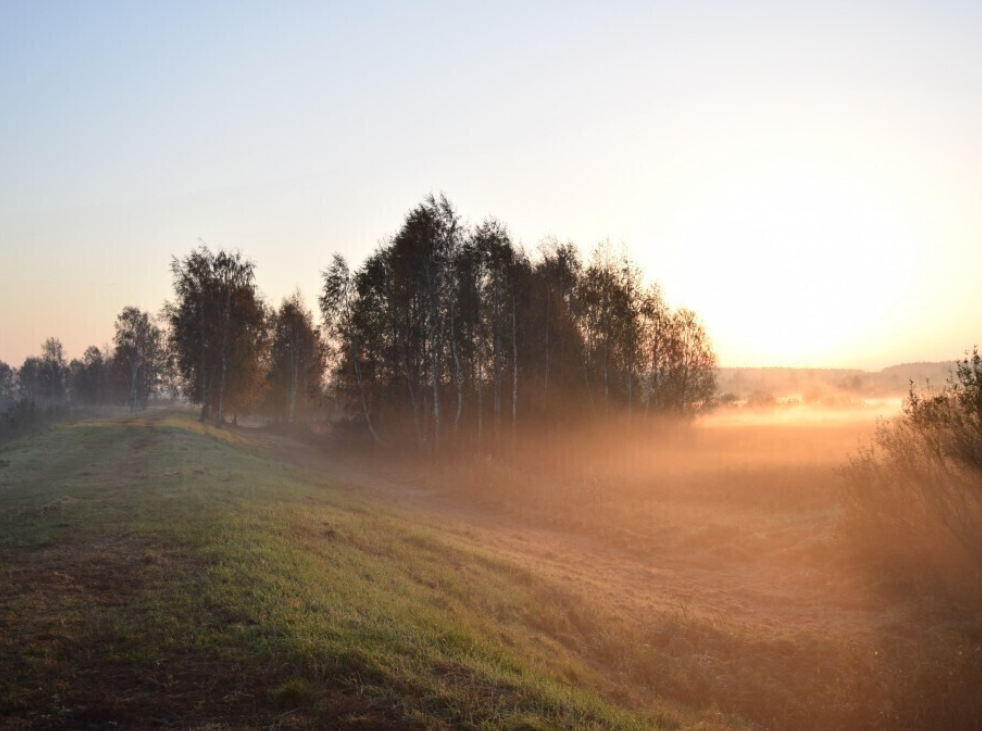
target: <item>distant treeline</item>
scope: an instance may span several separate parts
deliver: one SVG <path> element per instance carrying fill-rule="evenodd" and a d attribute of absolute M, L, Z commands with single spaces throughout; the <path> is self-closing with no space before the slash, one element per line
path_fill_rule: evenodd
<path fill-rule="evenodd" d="M 907 396 L 911 381 L 920 386 L 942 387 L 954 372 L 956 363 L 950 362 L 906 363 L 888 367 L 878 371 L 866 371 L 859 369 L 821 368 L 720 368 L 718 378 L 722 402 L 744 400 L 750 403 L 758 403 L 782 397 L 794 396 L 805 403 L 820 405 L 834 405 L 859 400 Z"/>
<path fill-rule="evenodd" d="M 81 359 L 66 360 L 62 343 L 56 338 L 49 338 L 43 343 L 40 356 L 29 356 L 17 370 L 0 361 L 0 439 L 12 436 L 51 419 L 65 417 L 71 408 L 129 404 L 132 411 L 145 407 L 152 393 L 164 390 L 168 383 L 167 355 L 162 330 L 153 323 L 148 315 L 128 306 L 117 318 L 114 348 L 88 347 Z"/>
<path fill-rule="evenodd" d="M 323 274 L 319 327 L 298 292 L 274 309 L 267 306 L 255 283 L 255 265 L 238 253 L 201 247 L 171 262 L 175 296 L 157 319 L 130 306 L 118 317 L 112 352 L 89 348 L 82 359 L 66 363 L 58 340 L 48 340 L 39 358 L 28 358 L 19 370 L 0 363 L 0 407 L 22 399 L 38 403 L 126 403 L 133 410 L 144 407 L 152 396 L 182 397 L 201 407 L 201 418 L 222 421 L 249 413 L 288 423 L 307 420 L 326 397 L 348 414 L 348 425 L 379 443 L 410 444 L 434 454 L 445 441 L 464 441 L 492 448 L 520 430 L 618 414 L 693 414 L 710 406 L 716 394 L 716 356 L 700 323 L 692 311 L 669 309 L 656 285 L 645 286 L 638 266 L 602 243 L 584 264 L 574 245 L 547 242 L 534 259 L 513 243 L 505 226 L 492 218 L 473 228 L 465 226 L 447 199 L 430 197 L 410 212 L 398 232 L 354 270 L 337 254 Z"/>

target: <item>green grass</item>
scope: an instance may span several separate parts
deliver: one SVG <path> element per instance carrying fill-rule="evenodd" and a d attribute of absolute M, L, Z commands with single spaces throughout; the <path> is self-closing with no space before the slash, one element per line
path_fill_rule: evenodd
<path fill-rule="evenodd" d="M 490 729 L 726 727 L 719 713 L 694 714 L 628 692 L 562 634 L 582 635 L 575 623 L 602 621 L 556 586 L 446 533 L 414 525 L 410 518 L 318 475 L 260 456 L 242 436 L 201 426 L 180 412 L 152 412 L 141 417 L 64 425 L 3 447 L 0 474 L 0 720 L 15 728 L 66 728 L 114 723 L 132 728 L 168 724 L 191 728 L 339 727 L 344 728 L 463 728 Z M 621 654 L 624 645 L 610 639 L 608 653 Z M 602 646 L 604 633 L 589 629 Z"/>
<path fill-rule="evenodd" d="M 178 411 L 154 411 L 134 417 L 62 424 L 0 447 L 0 728 L 377 729 L 727 729 L 747 727 L 797 730 L 975 728 L 982 708 L 978 618 L 957 616 L 935 601 L 923 610 L 856 595 L 856 626 L 784 630 L 766 622 L 738 621 L 682 604 L 673 611 L 622 601 L 636 584 L 605 580 L 602 567 L 631 555 L 580 534 L 557 532 L 549 551 L 582 545 L 581 555 L 607 556 L 573 578 L 534 561 L 509 558 L 508 546 L 534 547 L 530 523 L 460 502 L 443 511 L 426 502 L 397 509 L 382 491 L 359 490 L 271 457 L 268 440 L 253 441 L 246 430 L 215 430 Z M 790 545 L 814 532 L 802 515 L 816 506 L 806 500 L 797 514 L 782 502 L 752 521 L 747 510 L 719 526 L 692 523 L 694 539 L 669 549 L 711 556 L 763 526 L 785 521 Z M 829 571 L 835 558 L 808 546 L 788 560 L 785 571 Z M 595 520 L 638 506 L 630 495 Z M 794 610 L 794 596 L 774 594 L 775 606 Z M 699 483 L 719 500 L 722 479 Z M 736 557 L 734 567 L 755 557 Z"/>

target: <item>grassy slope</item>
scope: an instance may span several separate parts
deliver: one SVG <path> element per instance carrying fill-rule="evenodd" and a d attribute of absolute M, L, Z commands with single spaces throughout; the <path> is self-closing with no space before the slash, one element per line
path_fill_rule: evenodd
<path fill-rule="evenodd" d="M 534 575 L 437 530 L 415 527 L 409 520 L 315 474 L 257 456 L 238 436 L 200 426 L 185 416 L 157 412 L 142 418 L 73 424 L 6 446 L 0 453 L 0 722 L 13 728 L 181 726 L 191 728 L 255 727 L 418 728 L 652 728 L 679 724 L 722 727 L 718 714 L 692 715 L 625 695 L 573 649 L 584 606 Z"/>

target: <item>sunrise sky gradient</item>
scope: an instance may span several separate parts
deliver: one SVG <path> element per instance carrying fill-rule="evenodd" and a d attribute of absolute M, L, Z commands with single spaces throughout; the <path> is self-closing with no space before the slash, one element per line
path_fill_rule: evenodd
<path fill-rule="evenodd" d="M 952 359 L 982 339 L 982 4 L 976 2 L 490 3 L 478 10 L 470 3 L 0 2 L 0 360 L 17 365 L 49 336 L 59 336 L 71 358 L 111 340 L 114 317 L 126 304 L 157 311 L 170 294 L 169 260 L 200 243 L 237 248 L 257 262 L 259 286 L 274 305 L 298 286 L 313 305 L 332 252 L 341 251 L 356 265 L 430 192 L 445 192 L 471 223 L 495 214 L 531 252 L 549 235 L 588 250 L 602 238 L 621 243 L 674 304 L 698 311 L 724 364 L 878 368 L 903 361 Z"/>

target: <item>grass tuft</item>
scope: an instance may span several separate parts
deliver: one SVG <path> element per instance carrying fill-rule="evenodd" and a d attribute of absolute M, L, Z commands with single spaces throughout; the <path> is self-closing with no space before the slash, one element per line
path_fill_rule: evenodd
<path fill-rule="evenodd" d="M 313 704 L 317 696 L 316 691 L 307 681 L 301 678 L 293 678 L 284 682 L 270 692 L 271 701 L 274 707 L 279 709 L 307 707 Z"/>

